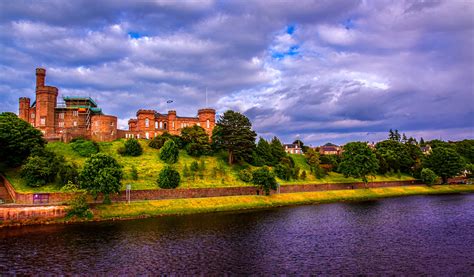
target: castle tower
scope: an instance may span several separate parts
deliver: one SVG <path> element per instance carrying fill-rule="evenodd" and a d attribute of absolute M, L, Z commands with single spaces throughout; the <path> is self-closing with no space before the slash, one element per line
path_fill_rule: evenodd
<path fill-rule="evenodd" d="M 216 112 L 214 109 L 208 108 L 204 108 L 206 109 L 202 109 L 198 110 L 198 115 L 200 126 L 204 128 L 204 129 L 208 134 L 210 136 L 212 135 L 212 131 L 215 125 L 215 118 Z"/>
<path fill-rule="evenodd" d="M 19 117 L 24 120 L 28 122 L 29 122 L 30 106 L 30 98 L 24 97 L 20 97 L 19 100 Z"/>
<path fill-rule="evenodd" d="M 42 68 L 36 68 L 36 117 L 35 126 L 41 130 L 45 135 L 54 134 L 55 118 L 55 110 L 57 101 L 58 91 L 57 87 L 48 86 L 44 86 L 45 82 L 46 70 Z"/>
<path fill-rule="evenodd" d="M 176 118 L 177 120 L 177 114 L 175 110 L 169 110 L 168 113 L 168 119 L 167 117 L 168 122 L 167 127 L 166 129 L 172 134 L 178 134 L 177 128 L 178 129 Z"/>

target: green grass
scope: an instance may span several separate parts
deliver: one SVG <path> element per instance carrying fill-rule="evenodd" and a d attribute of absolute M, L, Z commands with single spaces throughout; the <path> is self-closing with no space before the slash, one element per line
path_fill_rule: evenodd
<path fill-rule="evenodd" d="M 416 195 L 420 195 L 474 192 L 474 186 L 470 185 L 444 185 L 431 187 L 423 186 L 390 187 L 382 188 L 312 192 L 280 194 L 268 196 L 235 196 L 221 197 L 180 199 L 160 200 L 138 201 L 127 204 L 123 202 L 106 205 L 99 205 L 94 208 L 94 216 L 96 220 L 107 219 L 118 219 L 144 217 L 164 215 L 170 215 L 228 211 L 263 208 L 268 208 L 281 206 L 350 201 L 358 201 L 390 197 Z"/>
<path fill-rule="evenodd" d="M 178 163 L 172 165 L 181 175 L 182 180 L 180 184 L 179 188 L 199 188 L 249 186 L 252 185 L 239 180 L 237 174 L 238 170 L 243 167 L 236 165 L 231 167 L 226 162 L 226 158 L 218 155 L 210 157 L 208 156 L 197 158 L 189 156 L 184 150 L 180 150 Z M 124 176 L 122 183 L 122 189 L 124 190 L 127 184 L 131 184 L 133 190 L 154 189 L 158 189 L 156 182 L 159 172 L 165 165 L 158 157 L 159 150 L 149 147 L 147 140 L 139 140 L 142 146 L 144 151 L 142 155 L 138 157 L 126 157 L 119 155 L 117 151 L 123 144 L 125 140 L 119 140 L 112 142 L 99 142 L 100 152 L 113 156 L 123 166 Z M 278 180 L 282 184 L 322 183 L 360 182 L 360 179 L 346 178 L 340 174 L 332 172 L 322 179 L 318 179 L 311 174 L 309 166 L 302 155 L 292 155 L 297 166 L 306 171 L 307 177 L 305 180 L 288 181 Z M 34 188 L 28 187 L 19 175 L 19 168 L 6 171 L 7 178 L 18 191 L 23 193 L 50 192 L 59 191 L 59 186 L 56 182 L 39 188 Z M 86 159 L 75 152 L 69 144 L 59 142 L 47 143 L 47 149 L 64 156 L 67 160 L 76 164 L 80 167 L 82 167 Z M 202 178 L 197 173 L 195 178 L 183 178 L 182 173 L 185 165 L 189 167 L 193 161 L 201 162 L 205 162 L 205 168 Z M 387 181 L 408 180 L 413 179 L 411 176 L 403 175 L 400 179 L 395 176 L 378 176 L 374 177 L 369 181 Z M 130 173 L 133 166 L 135 166 L 138 172 L 138 180 L 133 180 Z M 220 168 L 217 174 L 213 174 L 213 168 Z"/>

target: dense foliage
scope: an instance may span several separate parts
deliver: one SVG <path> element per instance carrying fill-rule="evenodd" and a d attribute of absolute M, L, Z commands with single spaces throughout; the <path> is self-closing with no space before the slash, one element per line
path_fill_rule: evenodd
<path fill-rule="evenodd" d="M 432 170 L 428 168 L 424 168 L 421 172 L 420 178 L 423 182 L 424 183 L 428 185 L 434 185 L 438 177 Z"/>
<path fill-rule="evenodd" d="M 379 163 L 379 172 L 383 174 L 389 171 L 393 171 L 410 172 L 415 162 L 411 155 L 409 151 L 408 145 L 394 140 L 386 140 L 380 142 L 376 144 L 376 152 Z"/>
<path fill-rule="evenodd" d="M 265 165 L 270 166 L 274 164 L 275 163 L 270 145 L 266 140 L 260 137 L 255 150 L 255 154 L 253 160 L 254 165 L 258 166 L 262 166 Z"/>
<path fill-rule="evenodd" d="M 252 181 L 252 172 L 251 170 L 247 168 L 248 169 L 243 169 L 238 172 L 238 176 L 241 181 L 248 183 Z"/>
<path fill-rule="evenodd" d="M 176 163 L 178 160 L 179 150 L 174 141 L 172 140 L 167 140 L 164 145 L 160 150 L 159 155 L 160 159 L 166 163 L 171 164 Z"/>
<path fill-rule="evenodd" d="M 33 187 L 39 187 L 51 182 L 54 182 L 57 176 L 59 171 L 62 170 L 65 165 L 64 157 L 59 157 L 54 153 L 41 148 L 36 148 L 28 158 L 22 167 L 20 173 L 21 177 L 25 180 L 27 185 Z"/>
<path fill-rule="evenodd" d="M 169 134 L 171 133 L 165 132 L 164 133 L 160 135 L 155 137 L 149 142 L 149 146 L 153 148 L 158 149 L 162 148 L 166 141 L 169 140 L 173 140 L 178 148 L 182 148 L 183 147 L 183 143 L 181 137 L 179 136 Z"/>
<path fill-rule="evenodd" d="M 269 195 L 271 189 L 276 191 L 277 187 L 277 183 L 274 176 L 267 167 L 263 167 L 258 169 L 257 169 L 252 172 L 252 183 L 258 188 L 263 190 L 264 191 L 266 195 Z"/>
<path fill-rule="evenodd" d="M 374 175 L 378 169 L 378 162 L 376 156 L 366 143 L 362 142 L 352 142 L 344 145 L 344 151 L 342 155 L 342 159 L 339 168 L 340 172 L 346 177 L 362 178 L 362 179 L 366 184 L 368 182 L 367 177 L 369 175 Z"/>
<path fill-rule="evenodd" d="M 231 164 L 238 161 L 251 161 L 252 157 L 252 153 L 255 147 L 255 143 L 256 133 L 251 128 L 251 121 L 245 116 L 235 111 L 228 110 L 220 117 L 213 131 L 212 139 L 214 148 L 226 150 L 228 154 L 228 163 Z"/>
<path fill-rule="evenodd" d="M 112 157 L 101 153 L 93 155 L 86 160 L 82 171 L 80 174 L 79 179 L 81 188 L 85 189 L 95 197 L 96 199 L 100 192 L 104 195 L 104 203 L 110 202 L 109 194 L 113 193 L 117 193 L 120 191 L 123 174 L 122 168 L 118 162 Z"/>
<path fill-rule="evenodd" d="M 69 219 L 74 217 L 92 219 L 93 215 L 93 214 L 87 202 L 86 195 L 84 194 L 79 194 L 70 202 L 70 206 L 68 210 L 67 211 L 66 218 Z"/>
<path fill-rule="evenodd" d="M 99 148 L 97 144 L 97 143 L 87 140 L 78 139 L 73 141 L 70 144 L 72 149 L 81 156 L 85 157 L 89 157 L 93 154 L 95 154 L 99 152 Z"/>
<path fill-rule="evenodd" d="M 61 185 L 65 185 L 69 183 L 78 184 L 79 180 L 79 174 L 77 166 L 74 164 L 63 162 L 59 167 L 58 174 Z"/>
<path fill-rule="evenodd" d="M 465 162 L 461 157 L 453 148 L 443 147 L 435 147 L 432 152 L 425 160 L 423 164 L 425 168 L 429 168 L 435 173 L 443 179 L 443 183 L 447 183 L 447 179 L 454 176 L 458 174 L 463 170 L 465 166 Z"/>
<path fill-rule="evenodd" d="M 14 113 L 6 112 L 0 114 L 0 162 L 12 167 L 21 165 L 29 155 L 34 148 L 43 148 L 46 143 L 42 136 L 41 132 L 33 127 L 27 122 L 17 117 Z"/>
<path fill-rule="evenodd" d="M 160 171 L 157 181 L 158 186 L 163 189 L 172 189 L 178 187 L 180 182 L 180 173 L 175 170 L 168 166 L 166 167 Z"/>
<path fill-rule="evenodd" d="M 119 153 L 124 156 L 134 156 L 134 157 L 142 155 L 143 151 L 143 150 L 138 140 L 136 139 L 129 139 L 125 141 L 124 146 L 124 147 L 119 149 Z"/>

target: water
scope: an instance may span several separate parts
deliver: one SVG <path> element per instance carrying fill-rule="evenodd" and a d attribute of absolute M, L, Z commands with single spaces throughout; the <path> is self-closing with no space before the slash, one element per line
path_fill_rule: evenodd
<path fill-rule="evenodd" d="M 347 203 L 292 207 L 258 211 L 157 218 L 128 221 L 0 229 L 0 274 L 84 274 L 128 275 L 169 273 L 183 275 L 214 275 L 226 273 L 233 275 L 273 275 L 277 274 L 298 275 L 320 274 L 329 275 L 365 274 L 388 275 L 430 275 L 453 276 L 474 275 L 474 194 L 466 195 L 422 196 L 399 198 L 357 203 Z"/>

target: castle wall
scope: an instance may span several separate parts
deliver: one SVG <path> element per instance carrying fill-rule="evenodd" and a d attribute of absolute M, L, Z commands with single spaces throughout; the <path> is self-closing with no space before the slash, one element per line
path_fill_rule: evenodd
<path fill-rule="evenodd" d="M 92 140 L 97 141 L 111 141 L 117 139 L 117 117 L 108 115 L 93 115 L 91 121 L 91 136 Z"/>

